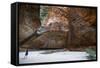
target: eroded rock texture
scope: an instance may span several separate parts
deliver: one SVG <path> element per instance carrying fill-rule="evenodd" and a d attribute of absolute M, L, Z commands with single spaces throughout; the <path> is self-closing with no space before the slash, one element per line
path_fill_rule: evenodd
<path fill-rule="evenodd" d="M 27 42 L 24 40 L 30 40 L 28 39 L 33 33 L 34 35 L 34 33 L 37 29 L 38 28 L 40 27 L 41 23 L 40 22 L 39 15 L 40 11 L 40 7 L 37 5 L 32 5 L 22 4 L 20 5 L 19 6 L 19 42 L 22 43 Z"/>
<path fill-rule="evenodd" d="M 94 46 L 96 45 L 96 9 L 92 8 L 74 8 L 76 9 L 71 8 L 70 15 L 69 19 L 70 17 L 70 33 L 71 37 L 70 35 L 71 38 L 68 40 L 71 40 L 70 44 L 73 48 L 73 46 L 76 47 L 87 47 L 95 45 Z"/>
<path fill-rule="evenodd" d="M 36 35 L 31 36 L 31 38 L 24 43 L 24 46 L 27 46 L 27 48 L 70 48 L 68 49 L 73 48 L 82 48 L 93 47 L 91 46 L 95 47 L 96 45 L 96 9 L 94 8 L 83 8 L 67 7 L 51 6 L 49 7 L 48 8 L 48 14 L 44 20 L 43 22 L 43 26 L 42 26 L 45 30 L 45 32 L 40 34 L 39 36 L 34 36 Z M 21 16 L 20 14 L 20 41 L 31 35 L 35 30 L 39 31 L 36 29 L 40 27 L 39 11 L 39 7 L 35 6 L 30 6 L 30 8 L 29 9 L 29 4 L 27 7 L 27 5 L 25 6 L 21 6 L 20 9 L 21 9 L 20 12 Z M 31 9 L 33 10 L 28 10 Z M 40 30 L 41 32 L 41 29 Z"/>

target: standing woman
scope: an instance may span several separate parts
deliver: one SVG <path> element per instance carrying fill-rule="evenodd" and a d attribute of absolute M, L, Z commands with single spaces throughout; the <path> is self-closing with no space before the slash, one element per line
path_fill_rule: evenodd
<path fill-rule="evenodd" d="M 24 59 L 25 58 L 28 56 L 28 49 L 26 49 L 25 55 Z"/>

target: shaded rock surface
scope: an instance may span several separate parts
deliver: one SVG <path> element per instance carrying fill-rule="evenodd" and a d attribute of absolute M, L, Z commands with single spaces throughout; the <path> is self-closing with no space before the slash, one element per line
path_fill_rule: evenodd
<path fill-rule="evenodd" d="M 26 12 L 23 10 L 20 11 L 20 13 L 25 14 L 29 13 L 29 15 L 23 15 L 25 16 L 21 15 L 20 18 L 20 40 L 22 40 L 33 34 L 35 31 L 36 30 L 37 30 L 35 34 L 22 45 L 24 47 L 29 48 L 33 49 L 31 48 L 81 48 L 93 46 L 94 48 L 96 45 L 96 9 L 94 8 L 82 8 L 64 7 L 54 6 L 50 6 L 48 9 L 48 14 L 45 18 L 43 22 L 43 27 L 45 31 L 43 33 L 37 34 L 38 28 L 41 26 L 39 18 L 39 7 L 35 7 L 31 6 L 32 11 L 27 10 L 25 6 L 24 8 L 26 11 Z M 24 13 L 21 12 L 24 11 Z M 26 31 L 23 30 L 28 30 Z M 27 35 L 26 33 L 27 31 Z"/>

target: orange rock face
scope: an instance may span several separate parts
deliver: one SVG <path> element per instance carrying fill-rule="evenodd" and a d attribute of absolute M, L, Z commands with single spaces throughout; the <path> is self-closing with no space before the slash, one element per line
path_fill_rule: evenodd
<path fill-rule="evenodd" d="M 62 31 L 66 32 L 66 33 L 68 36 L 64 38 L 67 38 L 67 41 L 66 42 L 70 44 L 65 44 L 66 48 L 67 46 L 70 47 L 86 47 L 94 45 L 96 45 L 96 28 L 93 26 L 96 26 L 96 9 L 92 8 L 81 8 L 65 7 L 53 6 L 49 8 L 48 15 L 45 21 L 44 27 L 50 31 Z M 92 35 L 92 39 L 91 37 Z"/>
<path fill-rule="evenodd" d="M 68 28 L 69 24 L 69 21 L 67 17 L 66 13 L 69 12 L 69 8 L 65 7 L 53 6 L 51 7 L 49 7 L 48 15 L 45 21 L 44 26 L 45 28 L 51 31 L 66 31 L 67 33 L 69 26 Z"/>
<path fill-rule="evenodd" d="M 78 48 L 82 48 L 86 47 L 85 48 L 93 46 L 96 46 L 96 9 L 94 8 L 82 8 L 64 7 L 54 6 L 50 6 L 48 9 L 48 14 L 44 20 L 43 23 L 44 23 L 43 26 L 45 28 L 46 32 L 42 33 L 41 35 L 34 39 L 32 39 L 32 38 L 28 40 L 25 44 L 27 47 L 28 48 L 75 48 L 73 49 Z M 35 11 L 39 11 L 38 9 L 34 7 L 32 9 L 34 10 L 28 11 L 28 9 L 29 8 L 23 7 L 25 8 L 20 11 L 20 14 L 21 12 L 20 21 L 20 38 L 21 40 L 27 36 L 29 36 L 33 33 L 34 33 L 34 30 L 38 30 L 37 29 L 41 24 L 40 25 L 39 15 L 35 16 L 36 15 L 35 13 L 39 14 Z M 25 10 L 27 11 L 23 13 L 26 15 L 23 16 L 22 10 L 23 11 L 25 11 Z M 28 13 L 29 12 L 29 14 L 27 18 L 27 12 Z M 28 32 L 28 35 L 27 34 Z"/>

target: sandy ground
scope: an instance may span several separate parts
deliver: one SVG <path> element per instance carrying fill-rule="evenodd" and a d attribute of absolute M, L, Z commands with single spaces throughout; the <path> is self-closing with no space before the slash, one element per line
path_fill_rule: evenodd
<path fill-rule="evenodd" d="M 85 60 L 89 60 L 87 58 L 88 54 L 86 52 L 72 51 L 57 51 L 59 52 L 55 51 L 54 52 L 50 51 L 46 51 L 48 50 L 44 51 L 46 50 L 43 50 L 39 51 L 29 51 L 28 56 L 25 56 L 25 52 L 20 52 L 19 55 L 19 64 L 23 64 L 27 63 L 25 64 L 30 63 L 39 63 L 50 62 L 54 62 L 67 61 L 72 61 Z"/>

